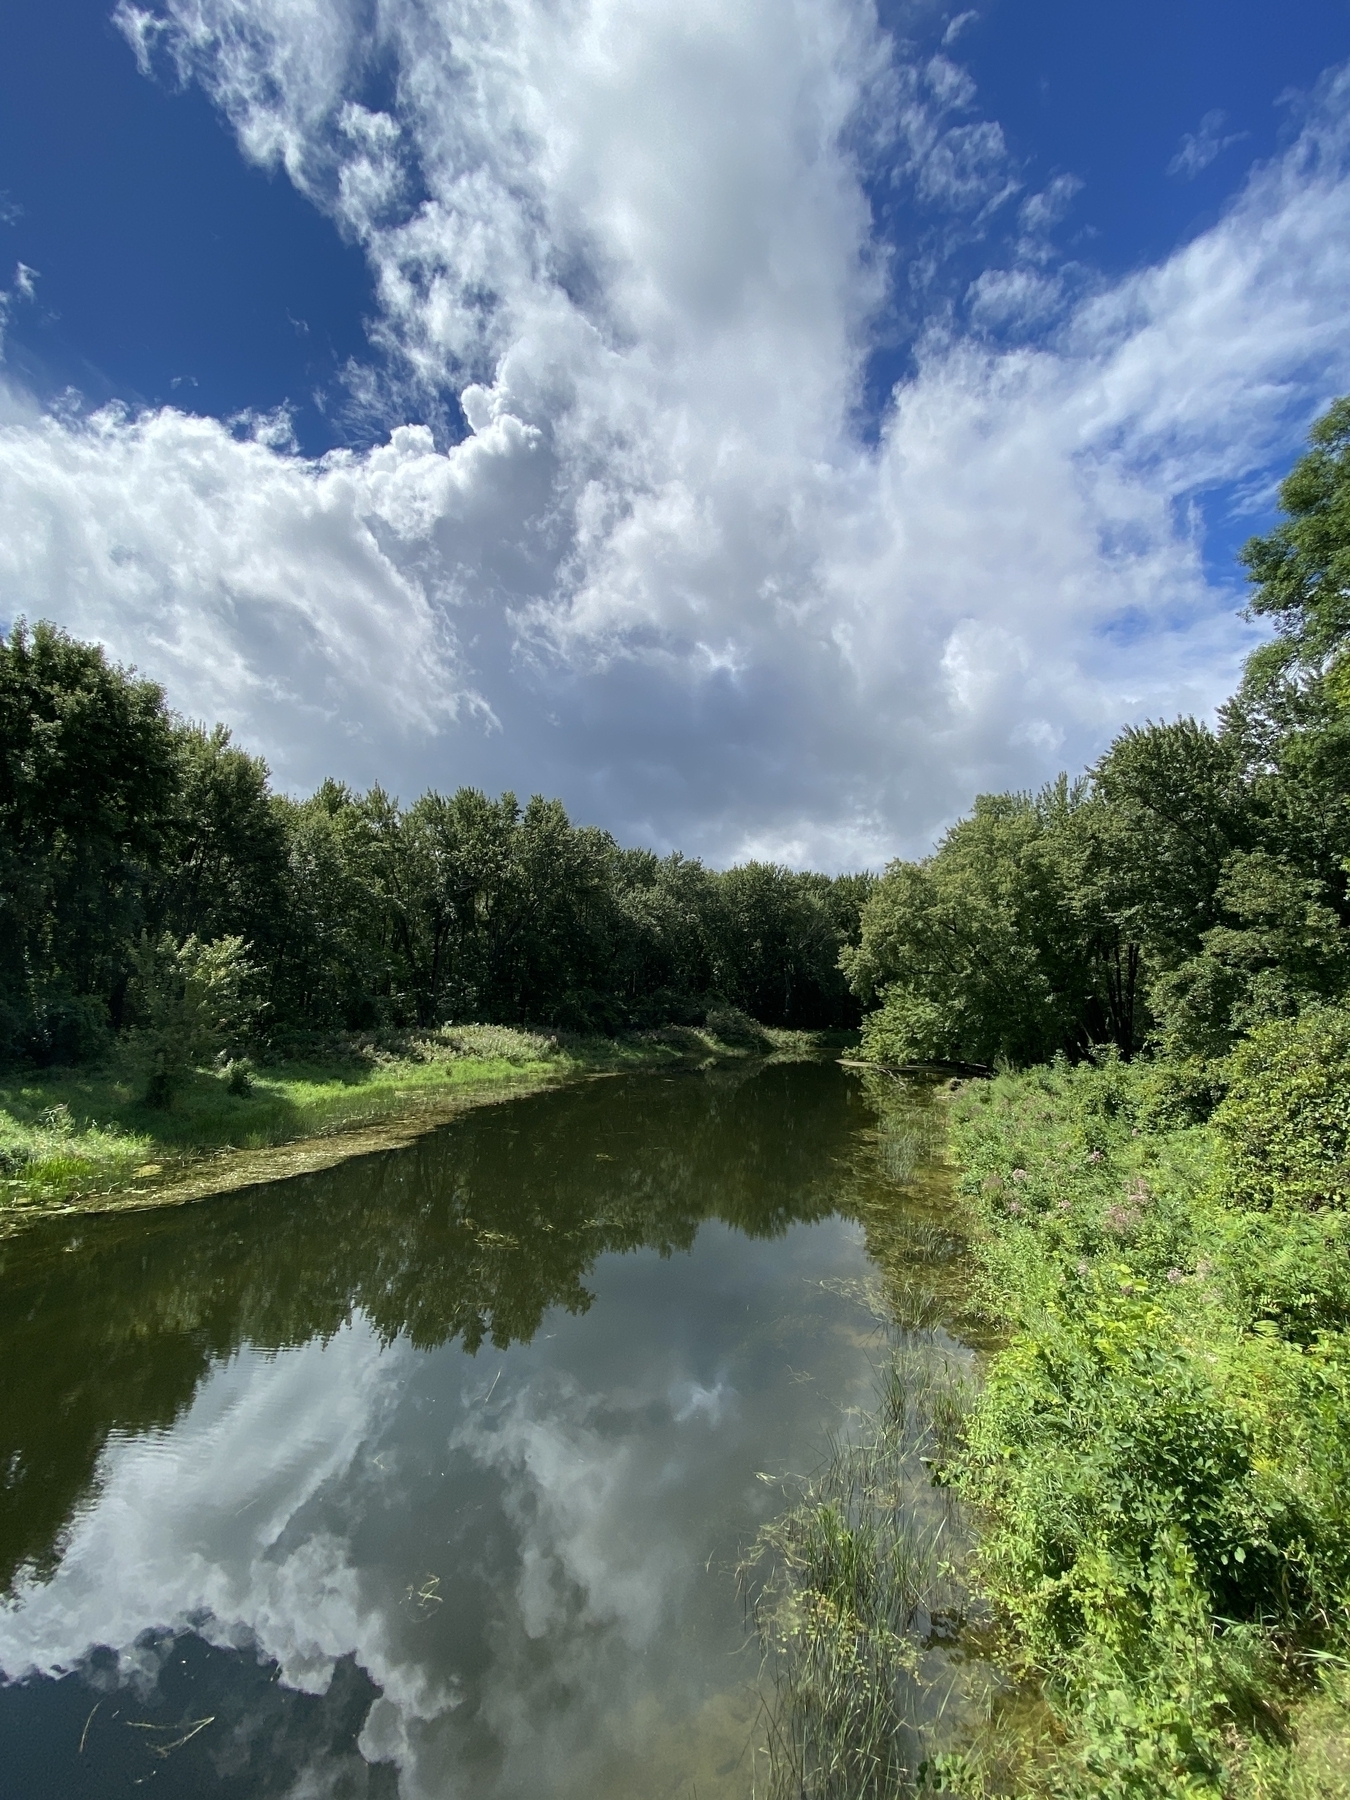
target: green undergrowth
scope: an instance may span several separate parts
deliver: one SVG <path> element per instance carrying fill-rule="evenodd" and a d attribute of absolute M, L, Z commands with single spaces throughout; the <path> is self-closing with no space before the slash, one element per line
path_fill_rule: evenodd
<path fill-rule="evenodd" d="M 1264 1029 L 1203 1081 L 1163 1065 L 1054 1066 L 968 1085 L 952 1104 L 952 1147 L 971 1220 L 978 1302 L 1005 1333 L 947 1476 L 981 1522 L 972 1581 L 996 1608 L 1004 1662 L 1042 1708 L 1043 1729 L 1012 1784 L 975 1756 L 947 1764 L 946 1792 L 1107 1796 L 1256 1796 L 1294 1800 L 1350 1795 L 1350 1337 L 1350 1276 L 1345 1215 L 1346 1021 L 1323 1012 Z M 1209 1123 L 1187 1121 L 1219 1096 Z"/>
<path fill-rule="evenodd" d="M 526 1082 L 754 1057 L 777 1058 L 817 1054 L 831 1042 L 827 1034 L 777 1031 L 731 1011 L 712 1015 L 703 1027 L 674 1027 L 610 1039 L 488 1025 L 446 1026 L 433 1031 L 334 1036 L 297 1041 L 241 1076 L 239 1065 L 196 1071 L 166 1107 L 149 1105 L 133 1073 L 115 1067 L 0 1071 L 0 1210 L 29 1209 L 118 1194 L 135 1185 L 171 1177 L 202 1158 L 234 1150 L 257 1150 L 406 1117 L 464 1096 Z"/>

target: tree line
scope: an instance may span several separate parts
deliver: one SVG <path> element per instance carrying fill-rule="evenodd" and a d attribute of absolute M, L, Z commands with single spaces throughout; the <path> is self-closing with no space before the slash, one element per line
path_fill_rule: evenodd
<path fill-rule="evenodd" d="M 702 1021 L 710 1007 L 735 1007 L 768 1024 L 812 1029 L 856 1023 L 860 1011 L 839 967 L 840 950 L 856 937 L 872 876 L 801 873 L 758 861 L 716 872 L 695 859 L 621 847 L 608 832 L 573 824 L 559 800 L 430 791 L 406 806 L 377 786 L 362 794 L 330 779 L 305 799 L 274 792 L 265 762 L 236 745 L 225 726 L 208 729 L 174 716 L 160 687 L 50 624 L 17 621 L 0 643 L 0 1056 L 54 1063 L 98 1058 L 119 1038 L 152 1028 L 162 1051 L 175 1032 L 206 1037 L 163 1052 L 182 1063 L 209 1038 L 283 1044 L 299 1035 L 476 1021 L 598 1031 Z"/>
<path fill-rule="evenodd" d="M 842 959 L 855 993 L 872 1009 L 863 1028 L 872 1054 L 884 1062 L 932 1059 L 1026 1066 L 1111 1045 L 1127 1059 L 1148 1042 L 1172 1061 L 1213 1062 L 1256 1026 L 1346 996 L 1350 972 L 1350 398 L 1343 397 L 1314 426 L 1310 448 L 1279 489 L 1283 520 L 1240 552 L 1253 588 L 1248 615 L 1273 621 L 1274 637 L 1248 657 L 1241 683 L 1212 726 L 1189 718 L 1124 731 L 1095 766 L 1076 782 L 1062 776 L 1040 792 L 982 796 L 926 860 L 891 863 L 866 904 L 860 941 L 845 947 Z"/>

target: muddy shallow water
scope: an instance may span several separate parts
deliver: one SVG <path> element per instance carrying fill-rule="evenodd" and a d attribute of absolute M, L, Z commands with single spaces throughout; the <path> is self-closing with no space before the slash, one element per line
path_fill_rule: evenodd
<path fill-rule="evenodd" d="M 884 1337 L 861 1218 L 904 1207 L 912 1156 L 899 1168 L 862 1081 L 830 1062 L 596 1080 L 469 1113 L 409 1147 L 187 1209 L 46 1223 L 1 1246 L 0 1549 L 1 1793 L 68 1800 L 147 1787 L 164 1796 L 504 1796 L 747 1797 L 753 1792 L 763 1698 L 732 1569 L 759 1525 L 784 1505 L 783 1476 L 807 1472 L 871 1391 Z"/>

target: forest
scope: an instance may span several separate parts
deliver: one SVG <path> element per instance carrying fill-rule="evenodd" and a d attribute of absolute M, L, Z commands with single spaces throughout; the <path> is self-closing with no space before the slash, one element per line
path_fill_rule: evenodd
<path fill-rule="evenodd" d="M 204 727 L 173 716 L 159 687 L 49 624 L 17 622 L 0 645 L 0 1057 L 45 1065 L 91 1062 L 139 1033 L 181 1074 L 210 1049 L 279 1051 L 316 1034 L 461 1022 L 544 1026 L 593 1033 L 702 1020 L 710 1007 L 735 1007 L 768 1025 L 809 1028 L 855 1025 L 860 1012 L 838 963 L 875 880 L 866 874 L 829 877 L 753 862 L 718 873 L 691 859 L 622 848 L 605 831 L 573 825 L 558 800 L 428 792 L 406 806 L 378 787 L 360 795 L 331 780 L 303 800 L 273 792 L 265 762 L 235 745 L 226 726 Z"/>

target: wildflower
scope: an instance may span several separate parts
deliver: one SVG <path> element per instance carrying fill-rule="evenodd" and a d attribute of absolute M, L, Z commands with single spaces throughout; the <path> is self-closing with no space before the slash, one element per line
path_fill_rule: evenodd
<path fill-rule="evenodd" d="M 1022 1182 L 1028 1180 L 1028 1172 L 1023 1168 L 1014 1168 L 1011 1172 L 1013 1181 Z"/>
<path fill-rule="evenodd" d="M 1179 1268 L 1173 1267 L 1167 1270 L 1166 1278 L 1169 1284 L 1176 1285 L 1184 1280 L 1183 1272 Z"/>
<path fill-rule="evenodd" d="M 1077 1272 L 1080 1278 L 1086 1279 L 1090 1272 L 1090 1264 L 1085 1260 L 1081 1260 L 1077 1266 Z"/>
<path fill-rule="evenodd" d="M 1009 1213 L 1015 1215 L 1020 1215 L 1023 1209 L 1020 1203 L 1015 1199 L 1009 1202 L 1008 1209 Z"/>
<path fill-rule="evenodd" d="M 1058 1209 L 1061 1213 L 1069 1213 L 1072 1209 L 1072 1201 L 1067 1198 L 1059 1200 Z"/>
<path fill-rule="evenodd" d="M 1102 1151 L 1095 1149 L 1088 1154 L 1087 1161 L 1093 1164 L 1099 1163 L 1103 1158 Z"/>

